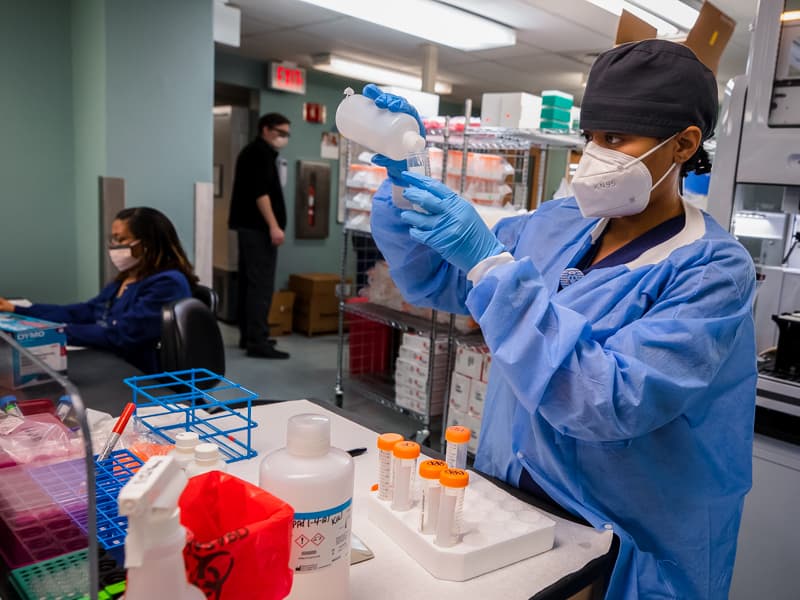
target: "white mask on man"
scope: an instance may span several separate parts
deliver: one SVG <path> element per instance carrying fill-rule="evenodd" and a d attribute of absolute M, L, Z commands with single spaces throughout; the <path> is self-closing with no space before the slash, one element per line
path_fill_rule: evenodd
<path fill-rule="evenodd" d="M 127 271 L 137 265 L 140 261 L 140 257 L 134 257 L 132 253 L 132 247 L 138 243 L 138 241 L 130 245 L 119 247 L 113 247 L 108 250 L 109 258 L 117 270 L 121 272 Z"/>
<path fill-rule="evenodd" d="M 651 192 L 669 175 L 676 163 L 673 163 L 663 176 L 653 185 L 650 172 L 642 160 L 659 149 L 674 137 L 673 135 L 639 157 L 633 157 L 627 154 L 600 146 L 590 141 L 586 146 L 572 181 L 573 192 L 583 217 L 621 217 L 641 213 L 647 206 Z"/>
<path fill-rule="evenodd" d="M 277 150 L 279 150 L 283 148 L 287 145 L 289 141 L 288 137 L 276 137 L 271 143 L 273 147 Z"/>

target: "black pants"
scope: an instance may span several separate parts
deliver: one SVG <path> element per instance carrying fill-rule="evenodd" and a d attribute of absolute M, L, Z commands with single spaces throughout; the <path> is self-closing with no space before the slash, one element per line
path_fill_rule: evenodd
<path fill-rule="evenodd" d="M 270 310 L 275 283 L 277 256 L 277 247 L 273 245 L 269 233 L 255 230 L 242 229 L 238 231 L 238 270 L 238 321 L 241 338 L 249 349 L 267 346 L 269 336 L 268 315 Z"/>

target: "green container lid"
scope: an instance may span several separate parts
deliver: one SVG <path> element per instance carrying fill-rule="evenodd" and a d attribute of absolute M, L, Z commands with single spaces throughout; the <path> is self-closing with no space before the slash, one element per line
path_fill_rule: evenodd
<path fill-rule="evenodd" d="M 569 110 L 574 105 L 574 97 L 570 94 L 557 90 L 544 90 L 541 95 L 543 107 L 554 107 Z"/>
<path fill-rule="evenodd" d="M 570 123 L 567 122 L 548 120 L 542 120 L 540 123 L 540 129 L 549 129 L 569 131 L 570 127 Z"/>

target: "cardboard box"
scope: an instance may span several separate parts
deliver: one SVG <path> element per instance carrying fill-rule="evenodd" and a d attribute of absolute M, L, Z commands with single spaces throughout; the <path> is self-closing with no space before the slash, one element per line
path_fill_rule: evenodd
<path fill-rule="evenodd" d="M 480 380 L 484 383 L 488 383 L 491 367 L 492 362 L 492 358 L 491 354 L 487 352 L 484 357 L 484 360 L 482 368 L 482 374 Z"/>
<path fill-rule="evenodd" d="M 454 410 L 452 406 L 451 406 L 448 412 L 446 425 L 447 427 L 454 426 L 458 426 L 469 427 L 468 422 L 468 416 L 464 413 L 457 410 Z"/>
<path fill-rule="evenodd" d="M 487 389 L 487 384 L 483 382 L 472 380 L 468 405 L 468 413 L 475 417 L 482 417 Z"/>
<path fill-rule="evenodd" d="M 336 294 L 337 287 L 341 282 L 340 276 L 335 274 L 320 273 L 290 274 L 289 283 L 289 289 L 296 294 L 294 306 L 293 323 L 294 329 L 310 336 L 319 333 L 332 333 L 338 331 L 339 314 L 339 300 Z"/>
<path fill-rule="evenodd" d="M 270 329 L 270 336 L 274 337 L 288 334 L 292 332 L 293 316 L 293 310 L 295 299 L 295 293 L 287 290 L 283 290 L 274 293 L 270 310 L 268 317 L 268 322 Z"/>
<path fill-rule="evenodd" d="M 481 124 L 490 127 L 525 128 L 537 128 L 539 123 L 542 100 L 539 96 L 523 92 L 514 92 L 512 93 L 483 93 L 481 104 Z"/>
<path fill-rule="evenodd" d="M 0 328 L 22 346 L 55 371 L 65 373 L 67 369 L 66 337 L 64 324 L 56 323 L 12 313 L 0 313 Z M 4 385 L 17 388 L 50 379 L 49 375 L 44 372 L 27 357 L 14 348 L 4 345 L 0 354 L 0 380 Z"/>
<path fill-rule="evenodd" d="M 455 372 L 476 380 L 481 380 L 484 357 L 484 353 L 470 347 L 464 346 L 459 346 L 457 350 L 454 369 Z"/>
<path fill-rule="evenodd" d="M 467 414 L 464 419 L 463 426 L 469 428 L 471 433 L 470 440 L 468 443 L 468 452 L 472 454 L 476 454 L 480 438 L 481 420 L 469 414 Z"/>
<path fill-rule="evenodd" d="M 449 399 L 449 404 L 450 408 L 462 413 L 466 414 L 468 410 L 471 388 L 473 382 L 470 378 L 458 373 L 454 373 L 452 378 Z"/>
<path fill-rule="evenodd" d="M 737 23 L 709 2 L 704 2 L 695 23 L 684 40 L 674 40 L 685 45 L 694 51 L 698 58 L 716 75 L 721 57 L 729 41 Z M 656 37 L 656 31 L 654 27 L 628 12 L 623 10 L 618 25 L 615 44 L 639 41 Z"/>

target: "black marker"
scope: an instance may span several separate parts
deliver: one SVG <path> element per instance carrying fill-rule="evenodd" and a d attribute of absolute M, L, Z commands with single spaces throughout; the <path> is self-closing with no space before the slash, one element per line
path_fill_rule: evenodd
<path fill-rule="evenodd" d="M 361 455 L 367 452 L 367 448 L 363 447 L 359 447 L 361 448 L 354 448 L 346 451 L 352 457 L 356 457 Z"/>

